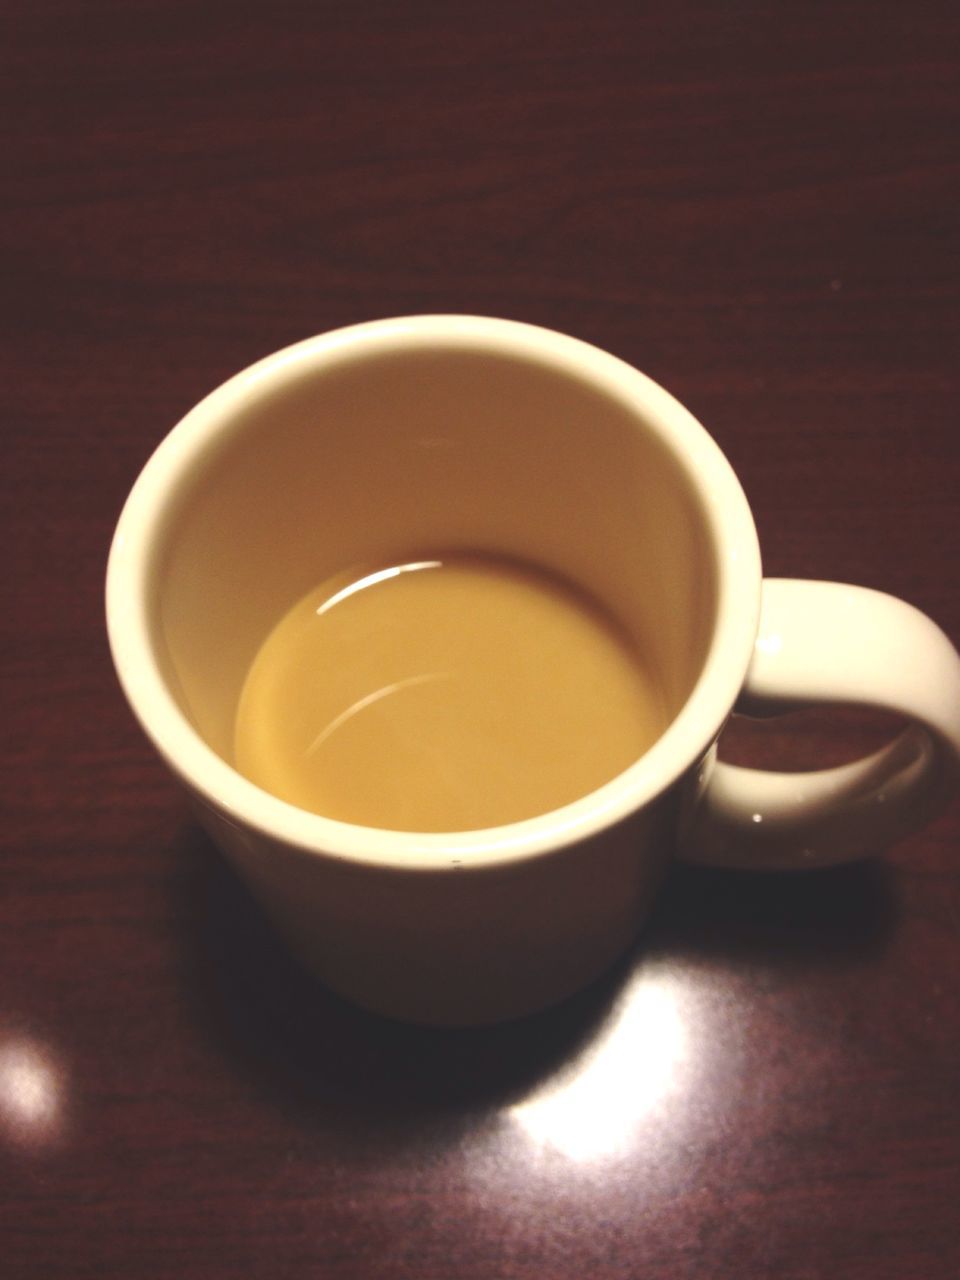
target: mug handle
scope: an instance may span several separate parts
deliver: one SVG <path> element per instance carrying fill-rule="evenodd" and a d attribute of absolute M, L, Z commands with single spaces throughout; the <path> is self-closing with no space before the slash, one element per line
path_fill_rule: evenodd
<path fill-rule="evenodd" d="M 898 738 L 873 755 L 839 767 L 812 772 L 770 772 L 718 762 L 714 745 L 700 772 L 696 798 L 683 826 L 678 852 L 684 861 L 735 868 L 788 869 L 834 865 L 871 854 L 928 822 L 941 807 L 960 774 L 960 655 L 939 627 L 916 608 L 892 596 L 866 588 L 821 581 L 766 579 L 763 583 L 761 618 L 754 654 L 735 712 L 763 718 L 815 705 L 859 705 L 892 712 L 912 722 Z"/>

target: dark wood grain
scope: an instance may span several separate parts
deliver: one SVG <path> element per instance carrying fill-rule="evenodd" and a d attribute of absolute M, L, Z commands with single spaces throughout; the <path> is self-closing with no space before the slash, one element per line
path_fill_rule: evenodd
<path fill-rule="evenodd" d="M 0 833 L 0 1274 L 9 1279 L 271 1277 L 497 1280 L 522 1277 L 951 1280 L 960 1273 L 960 805 L 884 858 L 803 879 L 677 871 L 636 954 L 596 989 L 549 1015 L 486 1033 L 427 1033 L 380 1022 L 345 1007 L 298 974 L 187 812 L 124 707 L 110 668 L 101 619 L 101 581 L 112 525 L 139 466 L 176 418 L 218 381 L 272 348 L 336 325 L 391 313 L 446 309 L 507 315 L 574 332 L 638 364 L 689 404 L 728 451 L 755 508 L 769 573 L 859 581 L 910 598 L 960 640 L 958 401 L 960 12 L 954 4 L 459 4 L 188 4 L 178 0 L 8 0 L 2 34 L 2 537 L 3 821 Z M 877 726 L 852 717 L 806 725 L 799 754 L 855 752 Z"/>

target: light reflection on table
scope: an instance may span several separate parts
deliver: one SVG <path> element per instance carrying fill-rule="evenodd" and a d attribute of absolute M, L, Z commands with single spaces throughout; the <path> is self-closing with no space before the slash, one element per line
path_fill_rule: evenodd
<path fill-rule="evenodd" d="M 66 1072 L 51 1049 L 36 1039 L 22 1034 L 9 1034 L 0 1038 L 0 1136 L 8 1142 L 19 1147 L 41 1147 L 51 1143 L 61 1135 L 65 1120 L 67 1088 Z"/>
<path fill-rule="evenodd" d="M 511 1119 L 533 1143 L 543 1145 L 577 1163 L 594 1163 L 629 1150 L 646 1118 L 691 1086 L 691 1009 L 682 977 L 668 968 L 651 968 L 642 970 L 620 995 L 605 1025 L 582 1055 L 508 1111 Z"/>

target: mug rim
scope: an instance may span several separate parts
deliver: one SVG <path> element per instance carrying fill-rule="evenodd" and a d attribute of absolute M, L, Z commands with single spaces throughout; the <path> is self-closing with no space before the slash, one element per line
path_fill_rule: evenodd
<path fill-rule="evenodd" d="M 462 872 L 511 864 L 587 840 L 651 804 L 704 756 L 727 719 L 745 679 L 758 629 L 762 573 L 757 533 L 745 494 L 728 460 L 700 422 L 665 389 L 625 361 L 578 338 L 516 320 L 461 314 L 428 314 L 379 319 L 332 330 L 282 348 L 231 376 L 184 415 L 147 459 L 125 502 L 111 543 L 106 576 L 106 623 L 112 659 L 126 699 L 153 747 L 190 792 L 243 833 L 249 829 L 305 854 L 402 872 L 436 871 L 447 867 Z M 193 464 L 225 432 L 252 392 L 332 359 L 443 347 L 524 358 L 590 383 L 634 414 L 642 405 L 645 424 L 670 451 L 698 501 L 714 553 L 717 590 L 714 632 L 700 675 L 686 702 L 657 741 L 633 765 L 585 796 L 547 813 L 501 826 L 449 833 L 396 831 L 347 823 L 302 810 L 264 791 L 233 768 L 202 739 L 173 699 L 155 656 L 150 607 L 157 537 Z"/>

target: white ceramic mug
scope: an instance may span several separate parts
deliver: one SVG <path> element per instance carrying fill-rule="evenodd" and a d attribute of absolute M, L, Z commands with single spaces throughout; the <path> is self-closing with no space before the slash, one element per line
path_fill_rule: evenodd
<path fill-rule="evenodd" d="M 872 852 L 925 820 L 945 797 L 960 768 L 960 657 L 934 622 L 899 600 L 862 588 L 810 581 L 763 580 L 754 522 L 737 478 L 710 436 L 676 400 L 634 368 L 573 338 L 514 322 L 463 316 L 422 316 L 372 322 L 312 338 L 254 364 L 208 396 L 162 442 L 133 487 L 116 531 L 107 574 L 107 626 L 119 679 L 143 728 L 194 801 L 200 819 L 260 898 L 295 950 L 327 984 L 356 1002 L 389 1015 L 434 1024 L 482 1023 L 525 1014 L 563 998 L 595 977 L 632 942 L 671 854 L 738 867 L 822 866 Z M 302 811 L 261 790 L 231 767 L 232 722 L 244 673 L 273 623 L 315 584 L 351 564 L 386 562 L 413 545 L 504 553 L 559 571 L 587 587 L 646 642 L 673 706 L 672 720 L 660 739 L 627 770 L 585 798 L 540 817 L 486 830 L 426 835 L 353 826 Z M 799 706 L 836 701 L 890 709 L 912 722 L 903 735 L 871 759 L 811 774 L 766 773 L 716 762 L 716 740 L 733 709 L 764 715 Z"/>

